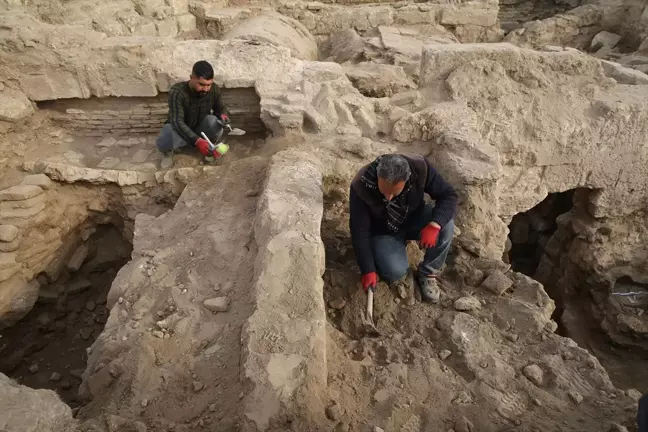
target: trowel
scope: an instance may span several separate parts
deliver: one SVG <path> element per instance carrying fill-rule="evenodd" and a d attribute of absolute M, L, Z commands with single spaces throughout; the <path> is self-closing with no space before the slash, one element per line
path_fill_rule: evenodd
<path fill-rule="evenodd" d="M 247 132 L 239 128 L 232 128 L 230 124 L 226 124 L 220 120 L 216 120 L 220 125 L 228 130 L 228 135 L 236 136 L 240 136 L 245 134 Z"/>
<path fill-rule="evenodd" d="M 376 337 L 380 335 L 374 322 L 373 317 L 373 299 L 376 286 L 370 286 L 367 291 L 367 302 L 365 314 L 363 318 L 363 324 L 364 330 L 367 336 L 372 337 Z"/>

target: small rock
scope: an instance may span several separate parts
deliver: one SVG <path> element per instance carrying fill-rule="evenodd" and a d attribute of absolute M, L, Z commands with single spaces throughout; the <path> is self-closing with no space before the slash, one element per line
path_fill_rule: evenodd
<path fill-rule="evenodd" d="M 339 310 L 345 307 L 346 303 L 346 300 L 342 298 L 337 298 L 330 302 L 330 306 L 334 309 Z"/>
<path fill-rule="evenodd" d="M 228 297 L 215 297 L 217 298 L 206 299 L 203 303 L 206 308 L 211 311 L 216 313 L 220 312 L 224 312 L 228 311 L 230 301 Z"/>
<path fill-rule="evenodd" d="M 198 381 L 193 381 L 193 390 L 194 392 L 198 392 L 204 388 L 204 384 L 202 382 Z"/>
<path fill-rule="evenodd" d="M 471 268 L 469 272 L 465 275 L 465 281 L 468 285 L 476 287 L 480 285 L 484 280 L 484 275 L 483 271 L 479 270 L 480 269 Z"/>
<path fill-rule="evenodd" d="M 216 410 L 216 405 L 214 404 L 210 404 L 208 408 L 210 412 L 215 412 Z"/>
<path fill-rule="evenodd" d="M 84 340 L 88 340 L 91 338 L 93 330 L 89 327 L 84 327 L 80 332 L 81 338 Z"/>
<path fill-rule="evenodd" d="M 535 397 L 532 401 L 536 406 L 541 407 L 543 405 L 542 401 L 536 398 Z"/>
<path fill-rule="evenodd" d="M 161 339 L 164 338 L 164 333 L 162 331 L 156 330 L 152 332 L 153 336 Z"/>
<path fill-rule="evenodd" d="M 541 386 L 543 382 L 543 371 L 539 366 L 535 364 L 531 364 L 523 368 L 523 373 L 525 377 L 526 377 L 537 386 Z"/>
<path fill-rule="evenodd" d="M 628 432 L 628 429 L 624 426 L 621 425 L 617 423 L 612 423 L 609 428 L 609 432 Z"/>
<path fill-rule="evenodd" d="M 385 389 L 380 389 L 375 393 L 373 398 L 376 403 L 381 403 L 386 401 L 389 397 L 389 391 Z"/>
<path fill-rule="evenodd" d="M 496 271 L 491 272 L 481 285 L 481 286 L 485 288 L 491 292 L 497 295 L 501 295 L 513 285 L 513 281 L 510 279 L 499 270 L 494 270 Z"/>
<path fill-rule="evenodd" d="M 475 430 L 473 424 L 469 420 L 464 417 L 461 417 L 455 421 L 454 428 L 455 432 L 472 432 Z"/>
<path fill-rule="evenodd" d="M 448 358 L 452 353 L 450 350 L 445 349 L 441 351 L 440 351 L 438 355 L 441 360 L 444 360 Z"/>
<path fill-rule="evenodd" d="M 19 231 L 18 228 L 13 225 L 0 225 L 0 241 L 8 243 L 13 241 L 15 240 L 17 236 Z"/>
<path fill-rule="evenodd" d="M 88 311 L 92 311 L 95 310 L 96 306 L 95 302 L 91 300 L 90 300 L 86 302 L 85 306 Z"/>
<path fill-rule="evenodd" d="M 379 427 L 375 426 L 373 429 L 373 432 L 384 432 L 384 429 L 383 429 Z"/>
<path fill-rule="evenodd" d="M 57 382 L 61 380 L 61 374 L 57 372 L 53 372 L 50 377 L 49 380 L 51 382 Z"/>
<path fill-rule="evenodd" d="M 470 311 L 477 310 L 481 308 L 481 304 L 477 298 L 470 296 L 462 297 L 454 302 L 454 308 L 459 311 Z"/>
<path fill-rule="evenodd" d="M 583 397 L 579 392 L 575 391 L 570 391 L 568 394 L 572 401 L 577 405 L 578 405 L 583 401 Z"/>
<path fill-rule="evenodd" d="M 349 430 L 349 426 L 347 423 L 339 422 L 336 427 L 335 430 L 335 432 L 348 432 Z"/>
<path fill-rule="evenodd" d="M 29 369 L 28 369 L 31 374 L 36 374 L 39 370 L 39 366 L 37 364 L 33 364 L 31 365 L 30 365 Z"/>
<path fill-rule="evenodd" d="M 626 395 L 632 399 L 637 402 L 641 399 L 642 395 L 638 390 L 634 389 L 629 389 L 626 391 Z"/>
<path fill-rule="evenodd" d="M 71 389 L 72 386 L 70 382 L 68 381 L 62 381 L 60 385 L 60 388 L 64 390 L 68 390 Z"/>
<path fill-rule="evenodd" d="M 343 408 L 336 402 L 334 402 L 334 403 L 327 407 L 326 410 L 326 416 L 331 420 L 338 420 L 343 414 Z"/>

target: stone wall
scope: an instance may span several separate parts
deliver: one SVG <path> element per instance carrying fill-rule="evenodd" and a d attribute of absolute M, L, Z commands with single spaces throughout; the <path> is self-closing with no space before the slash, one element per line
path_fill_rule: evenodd
<path fill-rule="evenodd" d="M 362 4 L 341 6 L 336 3 L 306 2 L 289 2 L 281 3 L 276 6 L 277 12 L 301 22 L 314 36 L 325 37 L 342 30 L 353 29 L 363 34 L 379 26 L 397 25 L 424 29 L 437 24 L 450 29 L 462 42 L 497 41 L 502 37 L 497 24 L 497 3 L 489 0 L 462 2 L 433 2 L 413 4 Z M 260 6 L 218 8 L 203 4 L 194 6 L 192 10 L 197 16 L 199 26 L 204 34 L 210 37 L 220 37 L 240 22 L 268 11 L 268 7 Z"/>
<path fill-rule="evenodd" d="M 161 94 L 153 98 L 114 98 L 61 100 L 39 104 L 41 108 L 47 111 L 53 121 L 63 127 L 83 136 L 100 137 L 108 134 L 117 135 L 128 135 L 146 133 L 157 134 L 168 118 L 167 94 Z M 250 133 L 265 134 L 266 129 L 260 117 L 260 99 L 253 88 L 236 88 L 232 89 L 222 89 L 223 98 L 230 111 L 234 127 L 239 127 Z"/>
<path fill-rule="evenodd" d="M 249 318 L 243 337 L 243 355 L 244 378 L 251 383 L 253 389 L 243 401 L 246 420 L 244 431 L 263 431 L 283 416 L 299 412 L 301 418 L 311 418 L 311 424 L 291 424 L 295 430 L 306 430 L 313 425 L 315 419 L 323 420 L 327 374 L 326 349 L 326 320 L 323 296 L 324 246 L 320 237 L 320 228 L 323 211 L 322 172 L 319 160 L 307 153 L 288 150 L 277 154 L 270 161 L 264 190 L 259 200 L 254 231 L 258 252 L 255 267 L 255 282 L 253 290 L 257 311 Z"/>

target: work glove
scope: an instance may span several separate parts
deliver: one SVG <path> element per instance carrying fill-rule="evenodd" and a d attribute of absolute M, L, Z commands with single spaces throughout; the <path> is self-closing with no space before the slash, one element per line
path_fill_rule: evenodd
<path fill-rule="evenodd" d="M 376 272 L 370 272 L 372 273 L 367 273 L 362 275 L 361 280 L 362 286 L 364 291 L 367 292 L 370 287 L 374 291 L 377 284 L 377 281 L 378 277 Z"/>
<path fill-rule="evenodd" d="M 422 229 L 420 239 L 419 246 L 424 249 L 434 247 L 436 246 L 437 242 L 438 235 L 440 231 L 440 227 L 430 225 L 428 224 Z"/>
<path fill-rule="evenodd" d="M 198 139 L 195 144 L 196 148 L 205 156 L 212 156 L 209 150 L 209 145 L 208 141 L 202 138 L 198 138 Z"/>
<path fill-rule="evenodd" d="M 230 123 L 230 120 L 228 115 L 226 114 L 221 114 L 220 117 L 221 121 L 226 125 Z"/>

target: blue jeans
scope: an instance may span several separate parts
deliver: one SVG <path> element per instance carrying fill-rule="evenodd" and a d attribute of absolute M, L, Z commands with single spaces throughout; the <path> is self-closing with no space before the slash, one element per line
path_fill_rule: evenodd
<path fill-rule="evenodd" d="M 427 204 L 413 216 L 408 225 L 404 227 L 399 233 L 373 236 L 371 240 L 373 253 L 378 273 L 382 279 L 389 283 L 399 280 L 405 275 L 409 267 L 408 257 L 406 251 L 406 240 L 420 240 L 420 231 L 432 221 L 433 205 Z M 445 262 L 452 242 L 454 229 L 454 221 L 450 220 L 441 230 L 438 237 L 436 247 L 426 249 L 425 255 L 418 268 L 420 276 L 430 276 L 438 274 Z"/>
<path fill-rule="evenodd" d="M 165 153 L 186 146 L 196 144 L 187 142 L 176 133 L 171 124 L 167 123 L 163 127 L 159 135 L 156 140 L 156 145 L 160 152 Z M 208 114 L 201 122 L 195 132 L 202 138 L 201 132 L 205 133 L 213 144 L 218 144 L 223 133 L 223 129 L 219 124 L 216 116 Z"/>
<path fill-rule="evenodd" d="M 639 401 L 638 406 L 637 418 L 636 418 L 638 426 L 638 432 L 648 432 L 648 392 L 641 397 Z"/>

